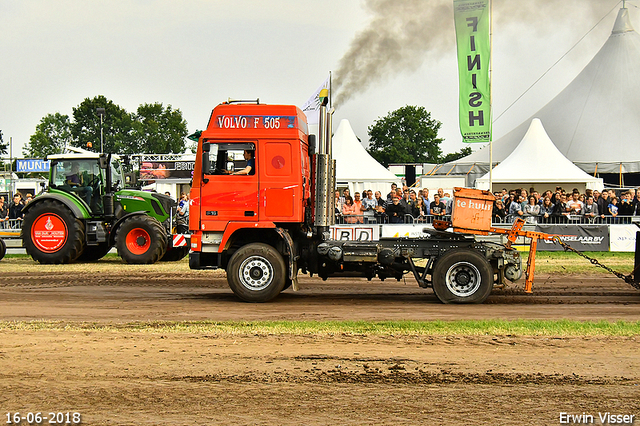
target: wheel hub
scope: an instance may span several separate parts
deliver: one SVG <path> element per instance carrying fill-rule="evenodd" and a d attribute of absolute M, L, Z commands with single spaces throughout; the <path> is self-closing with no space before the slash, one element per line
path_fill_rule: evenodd
<path fill-rule="evenodd" d="M 450 292 L 459 297 L 468 297 L 475 293 L 480 287 L 482 279 L 479 271 L 477 267 L 471 263 L 467 262 L 459 262 L 452 265 L 447 271 L 445 275 L 445 283 Z"/>
<path fill-rule="evenodd" d="M 240 280 L 243 286 L 248 289 L 254 291 L 259 291 L 268 287 L 271 283 L 273 279 L 273 268 L 267 259 L 261 256 L 251 256 L 242 262 L 239 270 L 240 272 Z"/>
<path fill-rule="evenodd" d="M 138 236 L 136 240 L 137 245 L 142 247 L 143 246 L 146 244 L 146 239 L 142 236 Z"/>

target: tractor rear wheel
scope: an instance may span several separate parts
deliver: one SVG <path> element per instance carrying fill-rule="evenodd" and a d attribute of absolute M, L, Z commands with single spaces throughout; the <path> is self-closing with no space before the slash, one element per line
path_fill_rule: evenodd
<path fill-rule="evenodd" d="M 442 303 L 481 303 L 485 301 L 493 289 L 493 270 L 490 264 L 483 255 L 472 249 L 461 248 L 447 252 L 437 260 L 433 270 L 432 281 L 435 294 Z"/>
<path fill-rule="evenodd" d="M 279 252 L 269 245 L 261 243 L 252 243 L 242 247 L 232 255 L 227 268 L 227 277 L 228 283 L 233 292 L 241 299 L 248 302 L 267 302 L 276 297 L 284 288 L 286 275 L 286 267 L 283 259 Z"/>
<path fill-rule="evenodd" d="M 151 264 L 156 262 L 164 256 L 167 246 L 167 236 L 164 229 L 158 220 L 149 216 L 138 214 L 125 219 L 118 229 L 116 235 L 116 245 L 119 256 L 126 262 L 132 264 Z"/>
<path fill-rule="evenodd" d="M 22 241 L 27 253 L 36 261 L 45 264 L 65 264 L 75 261 L 83 252 L 85 245 L 85 230 L 84 223 L 75 217 L 71 211 L 63 204 L 57 201 L 44 199 L 28 210 L 25 216 L 21 233 Z"/>

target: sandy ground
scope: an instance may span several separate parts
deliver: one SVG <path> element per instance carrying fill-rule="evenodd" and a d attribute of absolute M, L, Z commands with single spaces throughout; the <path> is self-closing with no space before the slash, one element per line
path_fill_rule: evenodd
<path fill-rule="evenodd" d="M 560 424 L 560 413 L 593 415 L 598 425 L 598 413 L 640 415 L 639 336 L 622 337 L 431 336 L 312 335 L 239 335 L 217 334 L 82 330 L 14 330 L 5 327 L 0 333 L 0 421 L 7 422 L 6 413 L 49 412 L 80 412 L 83 424 L 148 424 L 169 425 L 196 424 L 321 425 L 438 424 L 547 425 Z M 207 271 L 156 272 L 152 269 L 114 267 L 112 271 L 30 268 L 27 273 L 11 264 L 0 262 L 0 321 L 49 320 L 73 323 L 88 322 L 114 325 L 139 321 L 320 319 L 324 320 L 451 319 L 516 318 L 640 320 L 640 293 L 619 280 L 600 275 L 538 276 L 533 296 L 522 293 L 522 283 L 494 292 L 484 305 L 452 306 L 439 304 L 431 291 L 418 288 L 412 280 L 384 282 L 347 278 L 326 281 L 304 277 L 299 293 L 288 290 L 271 304 L 240 303 L 228 289 L 223 274 Z"/>

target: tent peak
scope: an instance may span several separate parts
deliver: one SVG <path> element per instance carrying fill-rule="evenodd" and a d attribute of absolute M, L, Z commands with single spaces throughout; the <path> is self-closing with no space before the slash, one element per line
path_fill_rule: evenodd
<path fill-rule="evenodd" d="M 615 34 L 621 34 L 634 31 L 634 29 L 631 24 L 629 17 L 628 10 L 624 5 L 619 11 L 612 31 L 612 35 Z"/>

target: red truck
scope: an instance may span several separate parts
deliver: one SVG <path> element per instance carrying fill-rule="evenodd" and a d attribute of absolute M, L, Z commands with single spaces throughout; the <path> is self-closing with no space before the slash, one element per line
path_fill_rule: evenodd
<path fill-rule="evenodd" d="M 316 274 L 325 279 L 333 275 L 343 275 L 401 279 L 405 273 L 412 273 L 421 287 L 432 287 L 438 298 L 445 303 L 482 303 L 496 284 L 504 284 L 505 279 L 515 281 L 523 275 L 519 252 L 506 246 L 478 241 L 473 234 L 449 232 L 425 227 L 425 238 L 381 238 L 376 241 L 339 241 L 330 239 L 329 231 L 334 219 L 333 195 L 335 164 L 331 158 L 331 116 L 324 97 L 320 112 L 319 134 L 316 153 L 316 137 L 309 134 L 305 115 L 297 106 L 261 104 L 257 102 L 226 102 L 214 108 L 207 128 L 199 137 L 191 195 L 190 220 L 191 242 L 190 269 L 226 269 L 229 287 L 242 301 L 267 302 L 291 285 L 297 291 L 297 272 Z"/>

